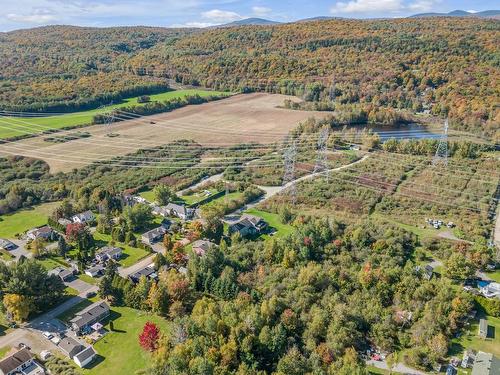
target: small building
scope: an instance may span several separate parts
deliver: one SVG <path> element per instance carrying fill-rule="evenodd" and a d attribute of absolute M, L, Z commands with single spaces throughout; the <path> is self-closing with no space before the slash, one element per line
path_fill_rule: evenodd
<path fill-rule="evenodd" d="M 58 277 L 64 282 L 71 281 L 74 277 L 74 272 L 73 268 L 67 269 L 63 267 L 57 267 L 48 272 L 49 275 L 54 275 Z"/>
<path fill-rule="evenodd" d="M 229 228 L 229 233 L 232 234 L 238 232 L 244 237 L 247 236 L 255 235 L 263 233 L 268 227 L 268 225 L 265 220 L 257 216 L 247 214 L 243 214 L 237 222 L 230 225 Z"/>
<path fill-rule="evenodd" d="M 151 245 L 162 240 L 167 231 L 166 227 L 160 226 L 143 234 L 141 237 L 143 243 L 150 245 Z"/>
<path fill-rule="evenodd" d="M 168 213 L 168 215 L 177 217 L 183 220 L 191 220 L 195 214 L 195 210 L 191 208 L 186 207 L 185 205 L 181 205 L 173 203 L 169 203 L 165 208 Z"/>
<path fill-rule="evenodd" d="M 476 352 L 474 350 L 470 349 L 467 350 L 463 352 L 463 358 L 460 366 L 463 368 L 467 368 L 472 367 L 473 364 L 476 356 Z"/>
<path fill-rule="evenodd" d="M 169 215 L 169 210 L 164 206 L 154 206 L 152 209 L 152 214 L 153 214 L 157 216 L 168 217 Z"/>
<path fill-rule="evenodd" d="M 71 219 L 73 222 L 74 223 L 80 223 L 85 224 L 91 222 L 92 222 L 96 219 L 95 218 L 94 214 L 90 211 L 87 211 L 80 213 L 73 216 Z"/>
<path fill-rule="evenodd" d="M 48 226 L 42 226 L 44 227 L 36 228 L 32 229 L 27 232 L 27 238 L 31 240 L 35 240 L 39 238 L 41 238 L 47 240 L 52 236 L 53 232 L 52 228 Z"/>
<path fill-rule="evenodd" d="M 491 353 L 487 353 L 479 351 L 476 356 L 472 370 L 471 375 L 496 375 L 500 374 L 500 360 Z"/>
<path fill-rule="evenodd" d="M 83 368 L 92 362 L 96 356 L 96 353 L 92 346 L 88 346 L 88 347 L 84 349 L 73 357 L 74 362 L 81 368 Z"/>
<path fill-rule="evenodd" d="M 102 276 L 104 274 L 105 268 L 101 265 L 97 265 L 95 266 L 90 268 L 86 270 L 85 269 L 85 274 L 93 278 Z"/>
<path fill-rule="evenodd" d="M 431 265 L 427 265 L 423 267 L 419 266 L 416 266 L 415 269 L 417 272 L 421 272 L 424 279 L 429 280 L 431 280 L 434 274 L 433 268 Z"/>
<path fill-rule="evenodd" d="M 96 260 L 100 262 L 104 262 L 110 260 L 119 260 L 121 257 L 123 252 L 121 248 L 117 247 L 105 246 L 100 249 L 95 256 Z"/>
<path fill-rule="evenodd" d="M 486 339 L 488 332 L 488 321 L 485 319 L 480 319 L 479 323 L 478 336 L 483 339 Z"/>
<path fill-rule="evenodd" d="M 65 227 L 68 225 L 74 223 L 70 220 L 65 218 L 59 218 L 57 222 L 61 225 Z"/>
<path fill-rule="evenodd" d="M 63 338 L 62 338 L 58 345 L 62 352 L 66 354 L 72 360 L 74 356 L 82 351 L 85 347 L 79 342 L 73 338 L 68 336 L 67 336 Z"/>
<path fill-rule="evenodd" d="M 106 302 L 100 301 L 91 305 L 77 313 L 74 318 L 70 320 L 71 328 L 77 335 L 89 333 L 93 331 L 91 327 L 94 323 L 100 322 L 104 319 L 110 315 L 110 309 Z"/>
<path fill-rule="evenodd" d="M 12 353 L 8 355 L 0 361 L 0 375 L 17 375 L 19 374 L 24 375 L 41 375 L 46 374 L 44 370 L 36 361 L 33 355 L 27 348 L 23 348 Z"/>
<path fill-rule="evenodd" d="M 3 249 L 9 251 L 14 250 L 17 246 L 13 243 L 10 241 L 6 239 L 1 239 L 0 237 L 0 249 Z"/>
<path fill-rule="evenodd" d="M 192 243 L 192 248 L 193 252 L 199 256 L 203 256 L 212 246 L 216 246 L 215 244 L 207 240 L 198 240 Z"/>
<path fill-rule="evenodd" d="M 151 266 L 148 266 L 130 275 L 129 276 L 130 280 L 135 283 L 138 283 L 142 276 L 146 277 L 149 280 L 153 281 L 157 280 L 158 276 L 158 275 L 155 269 Z"/>

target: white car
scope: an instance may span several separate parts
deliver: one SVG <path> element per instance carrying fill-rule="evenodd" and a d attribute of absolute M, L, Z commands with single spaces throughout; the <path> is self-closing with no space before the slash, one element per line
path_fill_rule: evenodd
<path fill-rule="evenodd" d="M 50 332 L 46 331 L 41 334 L 46 338 L 50 340 L 51 339 L 54 337 Z"/>
<path fill-rule="evenodd" d="M 56 335 L 54 336 L 51 338 L 50 337 L 50 341 L 57 345 L 58 345 L 61 340 L 60 337 L 59 337 Z"/>

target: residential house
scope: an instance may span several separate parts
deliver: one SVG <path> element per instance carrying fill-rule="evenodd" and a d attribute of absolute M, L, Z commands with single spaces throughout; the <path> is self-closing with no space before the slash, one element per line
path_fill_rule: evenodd
<path fill-rule="evenodd" d="M 103 301 L 98 301 L 77 313 L 74 318 L 70 320 L 71 328 L 77 335 L 88 333 L 93 331 L 91 327 L 93 324 L 101 321 L 109 316 L 110 310 L 109 306 Z"/>
<path fill-rule="evenodd" d="M 229 233 L 231 234 L 239 231 L 242 237 L 255 235 L 263 233 L 268 227 L 268 225 L 265 220 L 259 217 L 253 215 L 245 214 L 236 222 L 230 225 L 229 228 Z"/>
<path fill-rule="evenodd" d="M 59 218 L 57 222 L 61 225 L 65 227 L 70 224 L 72 223 L 72 221 L 68 219 L 64 218 Z"/>
<path fill-rule="evenodd" d="M 118 247 L 106 246 L 100 249 L 95 256 L 96 260 L 100 262 L 104 262 L 110 260 L 118 260 L 121 258 L 122 254 L 122 249 Z"/>
<path fill-rule="evenodd" d="M 471 375 L 496 375 L 500 374 L 500 359 L 496 357 L 491 353 L 487 353 L 479 351 L 476 356 L 472 370 Z"/>
<path fill-rule="evenodd" d="M 192 248 L 193 252 L 199 256 L 203 256 L 212 246 L 216 246 L 215 244 L 207 240 L 198 240 L 192 243 Z"/>
<path fill-rule="evenodd" d="M 1 239 L 0 237 L 0 249 L 3 249 L 8 251 L 13 250 L 17 247 L 15 244 L 10 241 L 6 239 Z"/>
<path fill-rule="evenodd" d="M 472 367 L 473 364 L 477 353 L 473 350 L 471 349 L 467 349 L 469 350 L 465 350 L 463 354 L 463 358 L 460 366 L 463 368 L 467 368 Z"/>
<path fill-rule="evenodd" d="M 85 212 L 74 215 L 71 219 L 73 222 L 74 223 L 80 223 L 85 224 L 91 222 L 92 222 L 96 219 L 95 218 L 94 214 L 90 211 L 85 211 Z"/>
<path fill-rule="evenodd" d="M 48 226 L 42 226 L 44 227 L 36 228 L 32 229 L 27 232 L 27 238 L 31 240 L 35 240 L 39 238 L 41 238 L 47 240 L 52 236 L 53 232 L 52 228 Z"/>
<path fill-rule="evenodd" d="M 58 345 L 62 352 L 66 354 L 72 360 L 74 356 L 79 353 L 86 348 L 82 344 L 72 337 L 67 336 L 63 338 L 62 338 Z"/>
<path fill-rule="evenodd" d="M 148 266 L 130 275 L 129 276 L 130 280 L 135 283 L 138 283 L 141 277 L 143 276 L 147 278 L 149 280 L 153 281 L 157 280 L 158 276 L 158 275 L 155 269 L 151 266 Z"/>
<path fill-rule="evenodd" d="M 480 292 L 484 297 L 489 298 L 500 298 L 500 283 L 494 282 L 490 282 L 481 287 L 480 288 Z"/>
<path fill-rule="evenodd" d="M 432 266 L 431 265 L 427 265 L 423 267 L 419 266 L 416 266 L 415 269 L 418 272 L 422 272 L 422 274 L 423 278 L 427 280 L 431 280 L 433 276 L 434 272 L 434 270 Z"/>
<path fill-rule="evenodd" d="M 81 368 L 85 367 L 87 365 L 93 361 L 96 356 L 96 353 L 92 346 L 89 346 L 77 354 L 73 357 L 74 362 Z"/>
<path fill-rule="evenodd" d="M 44 370 L 36 361 L 33 355 L 27 348 L 23 348 L 10 354 L 4 358 L 0 362 L 0 375 L 41 375 L 46 374 Z"/>
<path fill-rule="evenodd" d="M 57 267 L 47 273 L 50 275 L 54 275 L 57 276 L 64 282 L 71 281 L 74 277 L 74 272 L 73 268 L 67 269 L 63 267 Z"/>
<path fill-rule="evenodd" d="M 488 321 L 485 319 L 480 319 L 479 324 L 478 332 L 478 336 L 483 339 L 487 339 L 486 338 L 488 334 Z"/>
<path fill-rule="evenodd" d="M 189 208 L 184 205 L 181 205 L 173 203 L 169 203 L 165 208 L 170 216 L 175 216 L 183 220 L 191 220 L 193 217 L 195 213 L 195 209 Z"/>
<path fill-rule="evenodd" d="M 166 227 L 160 226 L 143 234 L 141 238 L 143 243 L 150 245 L 162 240 L 167 231 Z"/>
<path fill-rule="evenodd" d="M 168 217 L 170 212 L 167 208 L 166 206 L 158 206 L 154 205 L 152 209 L 152 214 L 159 216 L 166 217 Z"/>
<path fill-rule="evenodd" d="M 101 265 L 97 265 L 95 266 L 90 268 L 86 270 L 85 269 L 85 274 L 93 278 L 101 276 L 104 274 L 105 268 Z"/>

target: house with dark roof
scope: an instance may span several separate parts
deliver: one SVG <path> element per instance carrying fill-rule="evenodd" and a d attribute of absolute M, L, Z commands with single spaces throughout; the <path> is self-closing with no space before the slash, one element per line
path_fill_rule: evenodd
<path fill-rule="evenodd" d="M 164 226 L 160 226 L 143 234 L 141 237 L 142 242 L 146 244 L 151 245 L 162 240 L 164 236 L 167 232 L 167 230 Z"/>
<path fill-rule="evenodd" d="M 72 216 L 71 221 L 72 219 L 73 223 L 80 223 L 84 224 L 87 223 L 92 222 L 96 219 L 95 218 L 94 214 L 90 211 L 86 211 Z"/>
<path fill-rule="evenodd" d="M 8 355 L 0 361 L 0 375 L 15 375 L 19 374 L 24 375 L 40 375 L 45 374 L 44 370 L 35 360 L 33 355 L 27 348 L 23 348 Z"/>
<path fill-rule="evenodd" d="M 58 344 L 59 349 L 64 353 L 72 360 L 74 356 L 79 353 L 85 348 L 82 344 L 72 337 L 67 336 L 62 338 L 61 337 L 61 341 Z"/>
<path fill-rule="evenodd" d="M 67 269 L 63 267 L 57 267 L 48 272 L 49 275 L 54 275 L 58 277 L 64 282 L 71 281 L 74 277 L 74 269 L 71 268 Z"/>
<path fill-rule="evenodd" d="M 199 256 L 203 256 L 212 246 L 217 246 L 217 245 L 207 240 L 198 240 L 192 243 L 192 248 L 193 252 Z"/>
<path fill-rule="evenodd" d="M 93 361 L 96 356 L 96 352 L 92 346 L 88 346 L 88 347 L 84 349 L 73 357 L 74 362 L 81 368 L 83 368 Z"/>
<path fill-rule="evenodd" d="M 104 262 L 110 260 L 119 260 L 121 257 L 123 252 L 121 248 L 117 247 L 108 246 L 104 246 L 99 250 L 98 251 L 95 256 L 96 260 L 100 262 Z"/>
<path fill-rule="evenodd" d="M 129 274 L 129 278 L 133 283 L 138 283 L 142 276 L 146 277 L 149 281 L 154 281 L 158 279 L 158 275 L 155 269 L 151 266 L 148 266 L 144 268 L 130 275 Z"/>
<path fill-rule="evenodd" d="M 266 221 L 260 217 L 248 214 L 244 214 L 238 221 L 234 223 L 229 226 L 229 234 L 239 232 L 242 237 L 249 236 L 260 234 L 264 232 L 268 227 L 268 225 Z"/>
<path fill-rule="evenodd" d="M 102 301 L 98 301 L 77 313 L 74 318 L 70 320 L 71 328 L 77 335 L 88 333 L 93 331 L 91 327 L 93 324 L 101 321 L 108 317 L 110 313 L 110 309 L 106 302 Z"/>
<path fill-rule="evenodd" d="M 97 264 L 99 265 L 97 265 L 86 270 L 85 269 L 85 274 L 93 278 L 102 276 L 104 274 L 105 268 L 101 265 Z"/>
<path fill-rule="evenodd" d="M 17 247 L 15 244 L 10 241 L 6 239 L 1 239 L 0 237 L 0 249 L 3 249 L 8 251 L 13 250 Z"/>
<path fill-rule="evenodd" d="M 33 240 L 40 238 L 47 240 L 52 236 L 53 231 L 51 227 L 47 226 L 46 226 L 41 227 L 32 229 L 27 232 L 27 238 Z"/>
<path fill-rule="evenodd" d="M 476 356 L 472 370 L 471 375 L 496 375 L 500 374 L 500 359 L 496 357 L 491 353 L 487 353 L 479 351 Z"/>

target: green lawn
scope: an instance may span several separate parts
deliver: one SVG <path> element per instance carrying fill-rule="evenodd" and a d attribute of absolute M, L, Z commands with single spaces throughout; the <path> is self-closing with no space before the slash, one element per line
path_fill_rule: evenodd
<path fill-rule="evenodd" d="M 125 106 L 138 104 L 136 96 L 132 98 L 124 99 L 121 103 L 108 106 L 102 108 L 59 115 L 54 116 L 40 117 L 15 118 L 15 119 L 2 118 L 1 122 L 3 126 L 0 130 L 0 139 L 16 136 L 38 133 L 48 129 L 57 129 L 74 126 L 90 124 L 95 114 L 108 112 L 109 110 Z M 223 94 L 222 92 L 197 89 L 190 89 L 186 90 L 170 91 L 153 95 L 149 95 L 152 101 L 163 101 L 175 98 L 183 98 L 189 95 L 198 95 L 205 97 L 212 95 L 218 95 Z"/>
<path fill-rule="evenodd" d="M 500 357 L 500 318 L 496 318 L 491 316 L 486 316 L 488 323 L 488 336 L 485 340 L 478 337 L 478 333 L 479 319 L 474 319 L 471 323 L 469 329 L 464 331 L 463 335 L 461 337 L 452 339 L 452 346 L 450 350 L 450 354 L 454 355 L 458 354 L 461 358 L 461 353 L 466 349 L 470 348 L 481 351 L 493 353 L 495 356 Z M 484 317 L 484 315 L 480 312 L 477 316 Z"/>
<path fill-rule="evenodd" d="M 280 219 L 278 214 L 275 214 L 264 211 L 259 210 L 255 208 L 252 208 L 244 212 L 246 213 L 257 216 L 262 218 L 268 223 L 270 227 L 276 229 L 277 233 L 273 237 L 283 237 L 288 235 L 293 232 L 293 228 L 291 225 L 283 224 Z M 266 235 L 262 238 L 268 238 L 271 236 Z"/>
<path fill-rule="evenodd" d="M 63 258 L 58 256 L 54 256 L 53 255 L 44 257 L 40 258 L 37 258 L 37 261 L 40 263 L 49 271 L 57 267 L 69 267 L 69 264 L 65 262 Z"/>
<path fill-rule="evenodd" d="M 91 277 L 83 273 L 81 274 L 79 274 L 78 277 L 79 279 L 90 284 L 96 285 L 99 281 L 98 279 L 94 278 Z"/>
<path fill-rule="evenodd" d="M 493 272 L 487 272 L 486 274 L 488 277 L 496 282 L 500 282 L 500 270 L 497 270 Z"/>
<path fill-rule="evenodd" d="M 187 205 L 192 205 L 197 203 L 207 198 L 208 198 L 208 196 L 204 196 L 203 192 L 200 192 L 189 195 L 184 195 L 180 197 L 184 202 Z M 218 193 L 220 192 L 216 189 L 212 188 L 207 190 L 213 195 Z M 216 201 L 217 199 L 213 200 Z"/>
<path fill-rule="evenodd" d="M 116 243 L 115 245 L 122 248 L 123 250 L 122 258 L 120 259 L 119 264 L 124 267 L 128 267 L 136 263 L 150 254 L 149 252 L 143 249 L 136 248 L 120 243 Z M 110 235 L 95 232 L 94 235 L 95 240 L 102 243 L 98 246 L 105 246 L 113 240 Z"/>
<path fill-rule="evenodd" d="M 0 348 L 0 359 L 4 357 L 11 349 L 11 347 L 8 346 Z"/>
<path fill-rule="evenodd" d="M 136 310 L 126 307 L 112 307 L 111 319 L 113 319 L 114 331 L 110 332 L 93 346 L 98 354 L 97 360 L 92 364 L 90 369 L 83 370 L 83 374 L 96 375 L 100 375 L 104 374 L 109 375 L 135 374 L 139 370 L 144 370 L 148 365 L 151 358 L 150 354 L 142 350 L 138 342 L 138 337 L 145 323 L 151 321 L 157 324 L 163 333 L 167 333 L 169 329 L 169 323 L 161 317 Z M 104 327 L 109 330 L 109 323 Z"/>
<path fill-rule="evenodd" d="M 401 228 L 413 233 L 418 236 L 420 240 L 427 238 L 432 238 L 437 236 L 441 232 L 445 232 L 449 230 L 445 227 L 439 230 L 433 228 L 425 227 L 427 228 L 422 228 L 419 226 L 405 224 L 377 212 L 373 212 L 369 217 L 380 219 L 387 222 L 398 226 Z"/>
<path fill-rule="evenodd" d="M 38 205 L 31 209 L 25 209 L 12 214 L 0 216 L 0 238 L 14 238 L 16 234 L 22 233 L 32 228 L 47 224 L 48 217 L 52 212 L 60 203 L 55 202 Z"/>
<path fill-rule="evenodd" d="M 145 190 L 147 191 L 140 192 L 139 195 L 145 199 L 150 202 L 154 202 L 154 195 L 153 190 Z"/>

